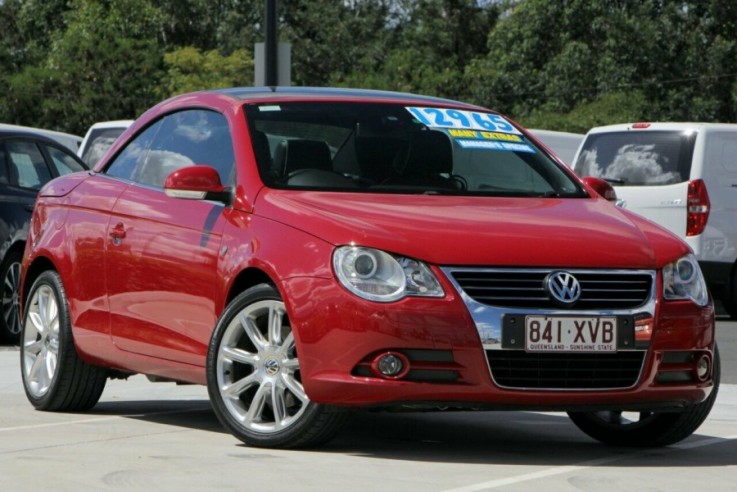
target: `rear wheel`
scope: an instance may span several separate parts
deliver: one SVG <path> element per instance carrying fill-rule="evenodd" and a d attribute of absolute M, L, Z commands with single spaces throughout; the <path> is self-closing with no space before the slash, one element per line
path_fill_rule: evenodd
<path fill-rule="evenodd" d="M 36 409 L 51 411 L 83 411 L 92 408 L 100 398 L 106 383 L 107 375 L 104 370 L 87 364 L 78 357 L 73 341 L 66 295 L 59 275 L 53 271 L 45 271 L 38 277 L 31 288 L 22 330 L 21 357 L 21 365 L 23 384 L 28 399 Z"/>
<path fill-rule="evenodd" d="M 271 285 L 262 284 L 249 289 L 238 296 L 230 303 L 216 326 L 209 348 L 207 362 L 207 375 L 208 391 L 214 410 L 220 421 L 232 434 L 245 443 L 253 446 L 287 448 L 315 446 L 331 439 L 339 430 L 347 417 L 346 413 L 334 408 L 312 402 L 304 391 L 294 337 L 284 303 L 275 289 Z"/>
<path fill-rule="evenodd" d="M 19 298 L 20 284 L 20 279 L 22 252 L 15 250 L 9 252 L 0 267 L 0 281 L 2 281 L 2 302 L 0 310 L 0 340 L 12 344 L 17 344 L 20 338 L 21 326 L 21 319 Z"/>
<path fill-rule="evenodd" d="M 684 412 L 672 413 L 604 411 L 600 412 L 569 412 L 569 416 L 575 425 L 589 436 L 606 444 L 635 447 L 652 447 L 669 445 L 681 441 L 697 430 L 707 417 L 717 397 L 720 379 L 720 362 L 718 349 L 714 349 L 713 388 L 708 398 L 702 402 L 691 407 Z"/>

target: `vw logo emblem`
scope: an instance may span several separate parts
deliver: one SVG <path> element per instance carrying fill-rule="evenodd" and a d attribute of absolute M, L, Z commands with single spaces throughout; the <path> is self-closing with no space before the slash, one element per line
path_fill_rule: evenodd
<path fill-rule="evenodd" d="M 272 376 L 276 375 L 279 371 L 279 364 L 275 359 L 271 358 L 269 358 L 265 363 L 264 365 L 267 375 Z"/>
<path fill-rule="evenodd" d="M 571 274 L 567 272 L 554 272 L 546 277 L 544 285 L 551 298 L 558 303 L 564 306 L 571 306 L 579 300 L 581 293 L 581 287 L 577 279 Z"/>

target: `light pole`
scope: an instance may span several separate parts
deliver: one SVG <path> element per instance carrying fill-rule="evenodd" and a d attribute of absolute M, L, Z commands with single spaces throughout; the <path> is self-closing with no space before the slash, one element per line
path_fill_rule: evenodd
<path fill-rule="evenodd" d="M 277 25 L 276 0 L 265 0 L 265 86 L 274 86 L 278 85 L 278 64 Z"/>

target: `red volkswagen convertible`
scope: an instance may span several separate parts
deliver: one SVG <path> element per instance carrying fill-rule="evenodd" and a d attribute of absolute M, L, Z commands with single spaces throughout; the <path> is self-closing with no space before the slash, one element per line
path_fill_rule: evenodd
<path fill-rule="evenodd" d="M 719 361 L 714 334 L 714 308 L 697 263 L 686 244 L 656 225 L 614 205 L 612 189 L 603 180 L 578 178 L 528 133 L 506 117 L 483 108 L 450 100 L 387 92 L 299 88 L 246 88 L 199 92 L 169 99 L 148 111 L 131 126 L 93 170 L 54 179 L 39 192 L 23 261 L 22 376 L 28 399 L 40 411 L 83 411 L 96 405 L 107 380 L 142 373 L 154 380 L 205 384 L 221 423 L 241 441 L 253 446 L 304 447 L 327 442 L 354 408 L 522 410 L 565 411 L 582 431 L 605 443 L 636 446 L 668 445 L 690 436 L 706 418 L 718 393 Z"/>

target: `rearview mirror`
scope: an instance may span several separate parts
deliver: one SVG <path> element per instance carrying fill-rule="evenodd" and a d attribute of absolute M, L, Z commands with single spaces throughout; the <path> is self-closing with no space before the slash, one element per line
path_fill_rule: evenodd
<path fill-rule="evenodd" d="M 176 198 L 202 200 L 204 199 L 220 201 L 228 204 L 230 200 L 230 190 L 222 185 L 218 172 L 213 167 L 206 165 L 193 165 L 183 167 L 174 171 L 167 176 L 164 185 L 164 191 L 168 196 Z"/>
<path fill-rule="evenodd" d="M 600 195 L 607 200 L 613 202 L 617 203 L 617 196 L 615 191 L 611 184 L 605 180 L 598 177 L 588 176 L 583 178 L 584 183 L 590 187 Z"/>

